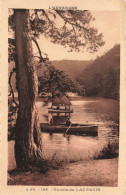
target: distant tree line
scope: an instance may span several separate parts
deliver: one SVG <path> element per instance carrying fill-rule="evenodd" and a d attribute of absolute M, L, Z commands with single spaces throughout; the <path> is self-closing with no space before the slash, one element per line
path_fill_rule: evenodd
<path fill-rule="evenodd" d="M 53 62 L 52 60 L 52 65 L 57 69 L 61 70 L 65 72 L 65 74 L 69 75 L 70 78 L 75 79 L 77 78 L 75 77 L 78 77 L 87 66 L 91 63 L 93 62 L 90 60 L 86 61 L 88 60 L 54 60 Z"/>
<path fill-rule="evenodd" d="M 88 96 L 97 96 L 102 97 L 115 99 L 119 99 L 120 78 L 120 45 L 116 44 L 115 46 L 102 56 L 97 58 L 95 61 L 86 67 L 83 72 L 76 80 L 85 88 L 86 94 Z"/>

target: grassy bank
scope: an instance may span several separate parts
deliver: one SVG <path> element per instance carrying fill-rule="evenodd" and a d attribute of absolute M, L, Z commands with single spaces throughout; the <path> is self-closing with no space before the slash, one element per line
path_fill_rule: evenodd
<path fill-rule="evenodd" d="M 31 172 L 19 173 L 14 173 L 10 175 L 9 174 L 8 183 L 10 185 L 30 185 L 55 186 L 117 186 L 118 184 L 118 172 L 117 174 L 118 166 L 118 158 L 113 159 L 95 160 L 86 161 L 82 161 L 74 163 L 69 163 L 57 170 L 52 169 L 44 174 L 41 173 L 36 171 Z"/>
<path fill-rule="evenodd" d="M 61 162 L 55 161 L 55 157 L 53 157 L 52 162 L 50 160 L 50 165 L 48 161 L 48 169 L 44 172 L 46 173 L 39 171 L 41 170 L 34 170 L 30 171 L 20 172 L 15 169 L 16 167 L 13 148 L 13 141 L 9 142 L 9 165 L 8 170 L 9 168 L 8 177 L 8 185 L 29 185 L 56 186 L 117 186 L 118 184 L 118 158 L 109 159 L 89 160 L 70 162 Z"/>

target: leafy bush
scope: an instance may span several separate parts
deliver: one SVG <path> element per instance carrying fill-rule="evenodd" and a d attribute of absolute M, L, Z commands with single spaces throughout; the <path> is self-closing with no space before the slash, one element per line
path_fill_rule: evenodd
<path fill-rule="evenodd" d="M 107 142 L 109 143 L 105 146 L 104 147 L 100 152 L 99 154 L 94 156 L 94 159 L 110 159 L 114 158 L 118 156 L 119 144 L 116 142 L 112 142 L 114 143 Z"/>

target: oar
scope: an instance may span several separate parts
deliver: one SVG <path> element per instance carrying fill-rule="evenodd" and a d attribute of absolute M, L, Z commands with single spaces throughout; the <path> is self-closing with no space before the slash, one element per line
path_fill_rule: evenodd
<path fill-rule="evenodd" d="M 68 131 L 70 128 L 72 124 L 71 122 L 70 126 L 69 126 L 64 134 L 65 135 Z"/>

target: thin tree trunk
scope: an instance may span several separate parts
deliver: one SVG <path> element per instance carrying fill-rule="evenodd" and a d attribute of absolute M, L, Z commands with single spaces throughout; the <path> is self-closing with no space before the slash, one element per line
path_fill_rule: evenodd
<path fill-rule="evenodd" d="M 42 158 L 42 142 L 41 133 L 39 125 L 38 116 L 36 106 L 35 104 L 38 86 L 38 83 L 33 56 L 32 44 L 31 35 L 31 31 L 29 21 L 29 11 L 27 10 L 20 10 L 16 9 L 14 10 L 15 20 L 15 37 L 16 59 L 16 75 L 18 95 L 19 102 L 19 106 L 18 115 L 16 123 L 15 148 L 15 153 L 16 163 L 18 168 L 26 168 L 30 166 L 34 166 L 35 162 L 36 162 Z"/>

